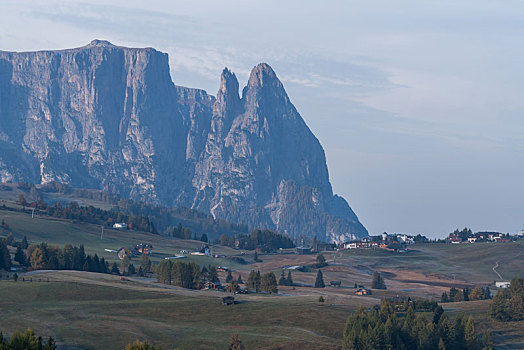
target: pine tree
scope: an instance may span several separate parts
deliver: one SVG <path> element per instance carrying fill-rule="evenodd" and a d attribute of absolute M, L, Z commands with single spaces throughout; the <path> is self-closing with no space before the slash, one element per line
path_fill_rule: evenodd
<path fill-rule="evenodd" d="M 278 283 L 278 285 L 288 285 L 288 282 L 286 278 L 283 270 L 282 269 L 281 273 Z"/>
<path fill-rule="evenodd" d="M 318 270 L 316 279 L 314 287 L 317 288 L 324 288 L 325 286 L 323 279 L 323 275 L 321 270 Z"/>
<path fill-rule="evenodd" d="M 439 306 L 435 309 L 433 317 L 433 322 L 434 324 L 438 324 L 442 315 L 443 315 L 444 311 L 442 307 L 440 306 Z"/>
<path fill-rule="evenodd" d="M 485 332 L 482 337 L 482 350 L 492 350 L 494 349 L 494 345 L 491 336 L 491 330 L 490 332 L 489 330 Z"/>
<path fill-rule="evenodd" d="M 441 298 L 441 303 L 445 303 L 449 302 L 448 294 L 445 292 L 443 292 Z"/>
<path fill-rule="evenodd" d="M 208 278 L 210 282 L 218 282 L 220 281 L 218 275 L 216 268 L 214 265 L 210 265 L 209 267 Z"/>
<path fill-rule="evenodd" d="M 24 253 L 20 245 L 18 245 L 17 248 L 14 259 L 17 262 L 21 265 L 24 266 L 26 263 L 26 258 Z"/>
<path fill-rule="evenodd" d="M 226 278 L 225 282 L 228 283 L 230 283 L 233 279 L 233 277 L 231 271 L 229 270 L 227 275 Z"/>
<path fill-rule="evenodd" d="M 118 266 L 115 261 L 112 265 L 111 270 L 111 274 L 120 275 L 120 271 L 119 271 Z"/>
<path fill-rule="evenodd" d="M 288 270 L 288 274 L 287 279 L 288 286 L 293 286 L 294 283 L 293 282 L 292 277 L 291 270 Z"/>
<path fill-rule="evenodd" d="M 255 250 L 254 257 L 254 261 L 257 262 L 259 261 L 258 256 L 257 250 L 256 252 Z"/>
<path fill-rule="evenodd" d="M 21 244 L 21 248 L 23 249 L 27 249 L 29 245 L 28 242 L 27 238 L 28 237 L 24 236 L 22 241 Z"/>
<path fill-rule="evenodd" d="M 237 279 L 237 283 L 242 284 L 243 284 L 243 281 L 241 275 L 239 274 Z"/>
<path fill-rule="evenodd" d="M 43 348 L 43 350 L 55 350 L 56 348 L 56 344 L 53 338 L 54 337 L 49 337 L 48 341 L 46 343 Z"/>
<path fill-rule="evenodd" d="M 132 275 L 136 274 L 136 270 L 133 264 L 130 264 L 128 268 L 128 275 Z"/>
<path fill-rule="evenodd" d="M 316 258 L 316 266 L 319 268 L 323 267 L 327 265 L 325 257 L 321 254 L 318 254 Z"/>
<path fill-rule="evenodd" d="M 11 259 L 9 251 L 5 242 L 5 240 L 1 239 L 0 240 L 0 269 L 5 269 L 3 270 L 9 271 L 11 267 Z"/>
<path fill-rule="evenodd" d="M 384 281 L 382 277 L 379 272 L 375 270 L 373 273 L 372 278 L 371 288 L 374 289 L 386 289 L 386 286 Z"/>
<path fill-rule="evenodd" d="M 475 329 L 474 322 L 472 316 L 469 316 L 466 322 L 464 332 L 464 337 L 466 348 L 469 350 L 476 350 L 478 347 L 477 335 Z"/>
<path fill-rule="evenodd" d="M 231 343 L 229 347 L 229 350 L 243 350 L 245 349 L 242 343 L 238 334 L 233 334 L 231 338 Z"/>

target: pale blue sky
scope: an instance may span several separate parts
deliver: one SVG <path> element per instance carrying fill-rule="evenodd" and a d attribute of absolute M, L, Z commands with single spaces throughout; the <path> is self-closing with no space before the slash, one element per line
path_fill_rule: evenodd
<path fill-rule="evenodd" d="M 325 149 L 334 190 L 346 198 L 370 233 L 391 232 L 422 233 L 433 237 L 443 235 L 458 227 L 468 226 L 475 230 L 495 230 L 517 232 L 524 227 L 524 120 L 524 68 L 524 4 L 520 1 L 326 1 L 160 1 L 156 0 L 84 1 L 51 1 L 3 0 L 0 4 L 0 49 L 19 51 L 83 46 L 95 38 L 106 39 L 116 44 L 131 46 L 150 46 L 169 53 L 172 77 L 176 84 L 202 88 L 213 94 L 217 92 L 221 70 L 226 66 L 236 73 L 242 85 L 247 79 L 250 69 L 259 62 L 269 62 L 283 82 L 291 99 Z"/>

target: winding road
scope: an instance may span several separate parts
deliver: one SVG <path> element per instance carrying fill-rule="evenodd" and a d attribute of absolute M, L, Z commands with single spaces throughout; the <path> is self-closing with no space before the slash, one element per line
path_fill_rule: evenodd
<path fill-rule="evenodd" d="M 497 269 L 496 268 L 500 267 L 499 266 L 499 261 L 496 261 L 496 263 L 494 267 L 492 269 L 498 276 L 502 282 L 503 278 L 499 272 L 495 270 Z"/>

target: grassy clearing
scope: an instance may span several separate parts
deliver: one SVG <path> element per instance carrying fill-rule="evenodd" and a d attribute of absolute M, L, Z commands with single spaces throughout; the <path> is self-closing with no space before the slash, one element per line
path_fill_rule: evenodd
<path fill-rule="evenodd" d="M 32 282 L 0 282 L 0 307 L 3 313 L 0 328 L 9 333 L 19 329 L 32 328 L 39 334 L 52 335 L 62 343 L 88 349 L 122 349 L 125 344 L 136 339 L 149 339 L 167 349 L 177 346 L 183 349 L 222 349 L 227 347 L 231 334 L 238 332 L 247 348 L 320 349 L 335 349 L 340 345 L 342 330 L 347 316 L 356 306 L 340 306 L 318 305 L 317 297 L 242 296 L 243 302 L 229 307 L 222 305 L 219 298 L 225 293 L 202 292 L 191 296 L 158 292 L 149 292 L 74 282 Z M 78 271 L 78 275 L 86 274 Z"/>

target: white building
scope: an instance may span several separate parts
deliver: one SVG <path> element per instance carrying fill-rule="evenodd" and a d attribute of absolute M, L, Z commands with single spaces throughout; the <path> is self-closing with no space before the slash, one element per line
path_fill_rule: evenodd
<path fill-rule="evenodd" d="M 510 282 L 505 281 L 503 282 L 496 282 L 495 285 L 497 288 L 508 288 L 510 286 Z"/>
<path fill-rule="evenodd" d="M 122 223 L 115 223 L 113 226 L 113 228 L 118 229 L 127 229 L 128 227 L 126 223 L 120 222 Z"/>

